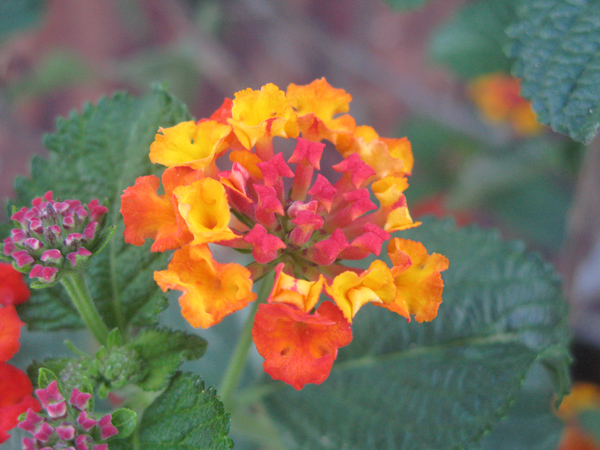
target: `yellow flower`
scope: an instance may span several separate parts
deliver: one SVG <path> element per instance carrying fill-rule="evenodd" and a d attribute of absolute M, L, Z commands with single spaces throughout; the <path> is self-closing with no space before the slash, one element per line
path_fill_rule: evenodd
<path fill-rule="evenodd" d="M 160 134 L 156 134 L 155 139 L 150 148 L 150 160 L 154 163 L 162 164 L 168 167 L 181 166 L 188 166 L 194 169 L 202 170 L 213 163 L 224 142 L 225 137 L 230 133 L 232 127 L 211 120 L 198 123 L 192 121 L 184 122 L 168 128 L 159 128 Z"/>
<path fill-rule="evenodd" d="M 238 310 L 243 308 L 256 299 L 256 294 L 252 293 L 252 283 L 249 270 L 236 263 L 221 264 L 212 259 L 212 255 L 207 245 L 193 247 L 188 244 L 175 252 L 167 270 L 154 272 L 154 279 L 164 292 L 170 289 L 181 290 L 183 293 L 179 299 L 183 317 L 194 327 L 207 328 L 218 323 L 226 316 Z"/>
<path fill-rule="evenodd" d="M 285 93 L 273 84 L 269 83 L 258 90 L 247 89 L 236 93 L 232 109 L 232 117 L 229 121 L 239 141 L 246 149 L 250 149 L 261 139 L 276 136 L 287 138 L 298 136 L 298 129 L 295 121 L 296 115 L 293 109 L 286 100 Z"/>
<path fill-rule="evenodd" d="M 359 275 L 352 271 L 346 271 L 335 277 L 331 285 L 325 285 L 327 293 L 335 302 L 342 311 L 346 319 L 351 323 L 353 318 L 362 306 L 370 302 L 384 305 L 392 302 L 396 296 L 396 289 L 394 285 L 392 274 L 390 270 L 383 261 L 376 260 L 371 263 L 370 267 Z"/>
<path fill-rule="evenodd" d="M 443 282 L 440 272 L 448 269 L 448 260 L 442 255 L 435 253 L 428 255 L 424 246 L 419 242 L 394 237 L 389 243 L 387 248 L 388 254 L 393 264 L 391 271 L 397 291 L 397 296 L 393 302 L 378 305 L 394 311 L 410 320 L 412 314 L 418 322 L 431 321 L 436 317 L 439 305 L 442 301 Z"/>
<path fill-rule="evenodd" d="M 309 312 L 315 306 L 319 299 L 324 283 L 324 279 L 322 275 L 315 281 L 310 281 L 298 279 L 283 272 L 283 264 L 279 264 L 275 269 L 276 273 L 275 281 L 270 295 L 267 300 L 271 303 L 285 303 L 293 305 L 305 312 Z"/>
<path fill-rule="evenodd" d="M 194 239 L 191 245 L 197 245 L 206 243 L 230 240 L 237 237 L 229 227 L 231 215 L 225 189 L 221 183 L 211 178 L 205 178 L 187 185 L 178 187 L 173 192 L 177 199 L 179 211 Z"/>

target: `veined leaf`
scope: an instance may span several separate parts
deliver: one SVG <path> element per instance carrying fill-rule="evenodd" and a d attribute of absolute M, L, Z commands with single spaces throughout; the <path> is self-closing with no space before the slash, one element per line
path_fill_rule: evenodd
<path fill-rule="evenodd" d="M 204 382 L 196 375 L 188 373 L 177 373 L 167 388 L 143 413 L 139 435 L 140 448 L 158 450 L 193 450 L 197 449 L 216 450 L 223 450 L 233 448 L 233 443 L 228 436 L 230 419 L 216 393 L 213 387 L 205 388 Z"/>
<path fill-rule="evenodd" d="M 551 126 L 553 130 L 569 135 L 573 139 L 586 143 L 590 141 L 596 133 L 600 124 L 600 3 L 594 0 L 527 0 L 519 10 L 519 21 L 507 30 L 511 40 L 507 50 L 508 54 L 516 59 L 513 72 L 517 76 L 522 77 L 521 95 L 530 100 L 540 122 Z"/>
<path fill-rule="evenodd" d="M 349 346 L 341 349 L 329 378 L 320 386 L 307 386 L 299 393 L 283 383 L 266 397 L 266 405 L 292 449 L 406 450 L 471 448 L 510 411 L 511 406 L 522 394 L 522 384 L 534 365 L 540 363 L 548 370 L 559 398 L 568 390 L 569 334 L 566 318 L 566 308 L 557 277 L 549 266 L 534 255 L 524 253 L 522 245 L 502 242 L 496 233 L 475 228 L 458 229 L 451 223 L 426 220 L 421 227 L 397 234 L 403 237 L 423 242 L 429 252 L 441 253 L 448 257 L 451 266 L 443 275 L 445 286 L 438 317 L 429 323 L 408 323 L 386 310 L 370 305 L 363 307 L 353 322 L 354 340 Z M 541 420 L 541 424 L 556 425 L 553 421 Z M 551 415 L 551 404 L 547 404 L 546 414 Z"/>
<path fill-rule="evenodd" d="M 43 195 L 47 190 L 53 190 L 55 199 L 75 198 L 87 203 L 95 198 L 108 199 L 109 217 L 107 225 L 117 225 L 117 231 L 106 247 L 91 259 L 87 278 L 92 296 L 109 328 L 133 323 L 151 323 L 167 301 L 152 279 L 152 272 L 166 267 L 166 254 L 150 252 L 149 245 L 138 248 L 123 241 L 123 222 L 119 211 L 121 192 L 140 176 L 160 171 L 162 167 L 152 165 L 148 157 L 150 145 L 159 127 L 168 127 L 190 118 L 187 109 L 163 90 L 159 89 L 147 97 L 138 99 L 121 92 L 110 98 L 104 98 L 96 105 L 86 105 L 81 113 L 74 113 L 68 118 L 58 118 L 56 133 L 46 136 L 45 143 L 50 152 L 48 159 L 33 158 L 30 179 L 18 178 L 16 184 L 17 206 L 29 205 L 32 198 Z M 49 330 L 83 325 L 61 286 L 33 291 L 31 300 L 19 308 L 23 319 L 33 329 Z"/>
<path fill-rule="evenodd" d="M 446 65 L 459 76 L 466 78 L 470 78 L 494 72 L 510 72 L 511 62 L 502 51 L 507 42 L 505 31 L 506 27 L 516 19 L 516 9 L 521 0 L 478 0 L 480 1 L 466 3 L 463 7 L 447 24 L 437 31 L 430 44 L 430 55 L 433 59 Z"/>

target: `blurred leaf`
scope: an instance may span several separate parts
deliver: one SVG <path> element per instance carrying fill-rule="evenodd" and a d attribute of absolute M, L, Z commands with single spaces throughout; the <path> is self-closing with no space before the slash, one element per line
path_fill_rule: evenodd
<path fill-rule="evenodd" d="M 139 448 L 158 450 L 193 450 L 197 449 L 214 450 L 230 449 L 234 444 L 228 436 L 230 419 L 217 395 L 213 387 L 205 388 L 204 382 L 196 375 L 188 373 L 177 373 L 167 388 L 144 412 L 141 422 L 139 436 Z"/>
<path fill-rule="evenodd" d="M 514 74 L 522 78 L 521 92 L 523 97 L 530 100 L 540 122 L 551 126 L 553 130 L 569 135 L 573 139 L 586 143 L 590 141 L 596 133 L 600 124 L 600 3 L 593 0 L 527 0 L 519 11 L 519 21 L 507 30 L 511 40 L 507 50 L 508 54 L 516 59 L 514 67 Z"/>
<path fill-rule="evenodd" d="M 493 72 L 510 72 L 511 62 L 503 52 L 503 47 L 507 41 L 505 31 L 506 27 L 516 19 L 516 9 L 522 0 L 480 0 L 473 2 L 466 3 L 460 11 L 444 26 L 436 33 L 430 44 L 430 55 L 432 59 L 446 65 L 458 75 L 467 79 Z"/>
<path fill-rule="evenodd" d="M 393 8 L 402 11 L 406 11 L 415 10 L 425 5 L 429 0 L 384 0 Z"/>
<path fill-rule="evenodd" d="M 577 419 L 579 424 L 583 430 L 593 437 L 596 443 L 600 444 L 600 410 L 596 408 L 597 409 L 589 409 L 582 412 L 578 414 Z"/>
<path fill-rule="evenodd" d="M 170 377 L 179 367 L 184 360 L 192 360 L 200 358 L 205 352 L 207 342 L 199 336 L 185 333 L 181 331 L 173 331 L 166 329 L 156 329 L 152 330 L 143 330 L 129 346 L 133 347 L 139 354 L 145 363 L 146 376 L 136 383 L 142 388 L 148 390 L 156 390 L 164 388 Z"/>
<path fill-rule="evenodd" d="M 33 159 L 30 179 L 18 178 L 16 182 L 17 204 L 21 206 L 30 204 L 31 199 L 53 189 L 55 198 L 61 199 L 74 198 L 87 202 L 95 198 L 108 200 L 109 214 L 108 225 L 117 225 L 117 231 L 105 249 L 93 258 L 86 274 L 91 293 L 109 329 L 117 325 L 121 328 L 131 322 L 138 324 L 154 323 L 157 313 L 163 309 L 166 303 L 165 297 L 153 281 L 152 272 L 166 267 L 168 254 L 151 253 L 148 245 L 137 247 L 125 243 L 122 237 L 124 228 L 120 211 L 120 195 L 127 186 L 133 185 L 136 177 L 159 171 L 161 167 L 151 165 L 148 157 L 150 145 L 159 126 L 167 127 L 189 119 L 189 114 L 184 106 L 160 88 L 148 96 L 139 100 L 121 92 L 110 98 L 102 98 L 97 105 L 86 105 L 81 113 L 74 113 L 68 118 L 58 118 L 56 133 L 46 136 L 45 143 L 51 154 L 47 160 L 37 157 Z M 30 300 L 19 309 L 22 319 L 33 329 L 51 330 L 66 327 L 75 327 L 83 325 L 63 289 L 59 286 L 33 292 Z"/>
<path fill-rule="evenodd" d="M 43 0 L 8 0 L 0 2 L 0 39 L 4 38 L 8 34 L 22 29 L 32 25 L 38 19 L 46 5 L 47 1 Z"/>
<path fill-rule="evenodd" d="M 428 220 L 420 227 L 399 234 L 403 237 L 421 241 L 429 251 L 447 255 L 451 266 L 443 275 L 446 284 L 438 317 L 430 323 L 405 323 L 397 316 L 384 309 L 371 306 L 361 309 L 353 324 L 354 340 L 349 346 L 341 349 L 331 375 L 322 385 L 305 387 L 300 393 L 280 383 L 266 399 L 267 407 L 292 449 L 436 449 L 456 449 L 470 447 L 509 413 L 511 405 L 522 395 L 522 383 L 536 362 L 542 363 L 550 375 L 559 398 L 568 390 L 569 336 L 565 305 L 558 279 L 549 265 L 535 256 L 524 253 L 522 245 L 502 242 L 496 233 L 475 228 L 458 229 L 449 221 L 438 223 Z M 540 426 L 554 426 L 550 421 L 542 420 Z"/>

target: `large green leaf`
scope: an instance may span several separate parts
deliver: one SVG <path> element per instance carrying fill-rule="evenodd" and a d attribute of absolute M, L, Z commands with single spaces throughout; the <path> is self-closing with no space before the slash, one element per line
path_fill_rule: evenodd
<path fill-rule="evenodd" d="M 524 97 L 530 100 L 540 122 L 549 125 L 556 131 L 566 134 L 578 141 L 589 142 L 596 133 L 600 124 L 600 3 L 595 0 L 527 0 L 519 10 L 519 21 L 507 30 L 511 40 L 507 53 L 516 59 L 513 74 L 523 78 L 521 92 Z"/>
<path fill-rule="evenodd" d="M 205 388 L 204 382 L 196 375 L 188 373 L 177 373 L 167 388 L 144 412 L 140 427 L 138 448 L 158 450 L 193 450 L 197 449 L 214 450 L 223 450 L 233 448 L 233 443 L 228 436 L 230 416 L 224 412 L 223 405 L 217 396 L 214 387 Z"/>
<path fill-rule="evenodd" d="M 159 126 L 167 127 L 190 118 L 184 106 L 161 89 L 140 100 L 120 92 L 111 98 L 104 98 L 96 105 L 86 105 L 81 113 L 74 113 L 68 118 L 59 118 L 56 132 L 46 137 L 45 143 L 50 152 L 48 159 L 33 158 L 30 179 L 20 178 L 16 181 L 17 205 L 28 205 L 33 197 L 39 196 L 51 189 L 57 199 L 75 198 L 87 202 L 95 198 L 107 199 L 109 210 L 108 225 L 117 224 L 117 231 L 104 250 L 94 257 L 87 271 L 87 278 L 93 298 L 109 328 L 134 322 L 147 323 L 155 320 L 156 312 L 161 310 L 165 303 L 164 296 L 152 281 L 152 272 L 166 267 L 166 254 L 150 253 L 149 246 L 137 247 L 125 243 L 123 239 L 123 224 L 120 212 L 120 196 L 126 187 L 132 185 L 138 176 L 156 172 L 162 168 L 151 164 L 148 157 L 150 145 Z M 61 286 L 35 291 L 30 301 L 21 307 L 20 313 L 31 328 L 47 330 L 81 326 L 81 322 Z"/>
<path fill-rule="evenodd" d="M 496 233 L 475 228 L 458 229 L 450 222 L 437 223 L 428 220 L 419 228 L 398 234 L 423 242 L 429 251 L 447 255 L 451 267 L 444 273 L 445 289 L 438 317 L 430 323 L 408 323 L 386 310 L 371 305 L 362 308 L 353 325 L 354 340 L 348 347 L 341 349 L 329 378 L 320 386 L 307 386 L 300 393 L 285 385 L 278 385 L 266 398 L 267 407 L 292 449 L 391 449 L 395 450 L 458 449 L 474 444 L 503 417 L 522 394 L 522 384 L 535 363 L 543 363 L 554 382 L 554 389 L 560 396 L 568 390 L 569 336 L 566 318 L 566 303 L 562 297 L 558 279 L 550 267 L 536 256 L 524 253 L 522 245 L 502 242 Z M 555 425 L 551 420 L 537 423 Z M 546 414 L 551 414 L 549 403 Z"/>
<path fill-rule="evenodd" d="M 503 47 L 507 42 L 505 31 L 506 27 L 516 19 L 516 9 L 521 0 L 480 0 L 475 2 L 469 2 L 443 27 L 437 31 L 430 44 L 430 55 L 433 59 L 446 65 L 461 77 L 470 78 L 493 72 L 510 72 L 511 63 L 503 52 Z"/>

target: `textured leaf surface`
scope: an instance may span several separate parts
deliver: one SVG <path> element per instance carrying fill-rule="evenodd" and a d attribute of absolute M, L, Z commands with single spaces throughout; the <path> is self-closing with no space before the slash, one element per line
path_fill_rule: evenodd
<path fill-rule="evenodd" d="M 433 59 L 446 65 L 458 75 L 465 78 L 470 78 L 493 72 L 510 72 L 511 63 L 504 53 L 503 48 L 507 42 L 505 31 L 506 27 L 516 19 L 516 9 L 521 0 L 482 0 L 466 3 L 460 11 L 444 26 L 439 30 L 433 38 L 430 45 L 430 55 Z"/>
<path fill-rule="evenodd" d="M 415 10 L 425 5 L 425 4 L 431 0 L 384 0 L 393 8 L 402 11 L 406 11 Z"/>
<path fill-rule="evenodd" d="M 31 199 L 53 189 L 55 198 L 76 198 L 86 202 L 95 198 L 108 199 L 109 215 L 108 225 L 117 225 L 117 231 L 106 247 L 91 260 L 87 279 L 92 295 L 109 328 L 130 323 L 149 323 L 165 305 L 165 297 L 152 280 L 152 272 L 166 267 L 166 254 L 150 253 L 149 246 L 137 247 L 125 243 L 123 239 L 123 225 L 120 213 L 120 195 L 127 186 L 132 185 L 137 177 L 158 171 L 160 167 L 151 165 L 148 157 L 150 145 L 159 126 L 168 127 L 190 118 L 186 108 L 160 88 L 150 96 L 140 99 L 121 93 L 111 98 L 104 98 L 96 105 L 87 105 L 82 112 L 58 120 L 56 132 L 46 137 L 45 143 L 50 152 L 48 159 L 33 158 L 30 179 L 18 178 L 16 184 L 17 206 L 29 205 Z M 52 330 L 62 327 L 75 327 L 83 325 L 61 286 L 34 292 L 31 299 L 19 312 L 32 329 Z"/>
<path fill-rule="evenodd" d="M 179 367 L 184 360 L 198 359 L 204 354 L 207 344 L 203 338 L 179 331 L 171 331 L 167 329 L 143 330 L 131 345 L 135 348 L 144 361 L 148 375 L 137 383 L 141 388 L 149 390 L 157 390 L 163 388 L 167 383 L 170 377 Z"/>
<path fill-rule="evenodd" d="M 213 387 L 205 388 L 204 382 L 196 375 L 188 373 L 177 373 L 168 387 L 145 411 L 142 418 L 139 436 L 140 448 L 158 450 L 193 450 L 197 449 L 214 450 L 230 449 L 234 444 L 228 436 L 230 419 L 229 414 L 224 413 L 224 408 Z"/>
<path fill-rule="evenodd" d="M 537 360 L 544 365 L 554 381 L 556 390 L 561 396 L 568 388 L 568 330 L 566 320 L 566 308 L 557 278 L 549 266 L 533 255 L 525 254 L 521 245 L 501 242 L 496 233 L 474 229 L 457 229 L 451 222 L 426 221 L 421 227 L 398 235 L 423 242 L 428 250 L 446 255 L 451 266 L 443 275 L 445 282 L 443 300 L 437 319 L 430 323 L 408 323 L 386 310 L 372 306 L 361 309 L 353 324 L 354 340 L 348 347 L 341 349 L 329 379 L 320 386 L 309 386 L 299 393 L 284 385 L 267 397 L 267 407 L 293 449 L 456 449 L 468 447 L 475 443 L 509 411 L 511 405 L 520 395 L 523 381 Z"/>
<path fill-rule="evenodd" d="M 566 134 L 578 141 L 589 142 L 596 133 L 600 124 L 600 3 L 595 0 L 528 0 L 519 11 L 519 21 L 507 30 L 511 40 L 508 50 L 509 55 L 515 58 L 514 75 L 524 78 L 520 89 L 523 97 L 530 100 L 540 122 L 551 126 L 553 130 Z"/>

